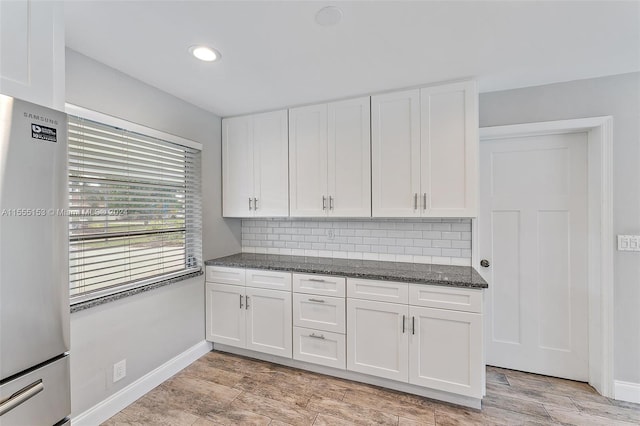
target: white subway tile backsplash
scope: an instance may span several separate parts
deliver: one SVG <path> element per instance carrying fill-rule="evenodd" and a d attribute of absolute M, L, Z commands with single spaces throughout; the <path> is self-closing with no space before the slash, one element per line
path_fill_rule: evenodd
<path fill-rule="evenodd" d="M 451 223 L 436 223 L 432 225 L 432 229 L 436 231 L 450 231 L 451 229 Z"/>
<path fill-rule="evenodd" d="M 422 238 L 425 239 L 441 239 L 441 234 L 443 234 L 439 231 L 423 231 L 422 234 Z"/>
<path fill-rule="evenodd" d="M 446 248 L 450 248 L 451 246 L 451 241 L 449 240 L 442 240 L 436 239 L 438 240 L 432 240 L 432 247 Z"/>
<path fill-rule="evenodd" d="M 461 237 L 460 232 L 442 232 L 442 239 L 451 240 L 460 240 Z"/>
<path fill-rule="evenodd" d="M 449 264 L 467 266 L 471 264 L 471 221 L 467 219 L 443 219 L 439 218 L 417 219 L 302 219 L 274 218 L 260 220 L 248 219 L 242 220 L 242 251 L 249 253 L 288 254 L 300 256 L 319 256 L 326 257 L 407 262 Z"/>

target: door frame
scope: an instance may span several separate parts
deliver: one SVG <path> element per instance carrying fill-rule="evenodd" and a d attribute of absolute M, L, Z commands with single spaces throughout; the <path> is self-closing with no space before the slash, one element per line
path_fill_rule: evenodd
<path fill-rule="evenodd" d="M 613 397 L 614 389 L 613 372 L 614 348 L 613 344 L 614 328 L 614 318 L 613 297 L 614 287 L 613 255 L 614 249 L 612 187 L 613 166 L 612 162 L 613 120 L 611 116 L 596 117 L 479 128 L 480 143 L 492 140 L 521 137 L 587 132 L 588 192 L 588 316 L 589 384 L 605 397 Z M 472 219 L 472 265 L 478 270 L 480 269 L 479 238 L 477 219 Z"/>

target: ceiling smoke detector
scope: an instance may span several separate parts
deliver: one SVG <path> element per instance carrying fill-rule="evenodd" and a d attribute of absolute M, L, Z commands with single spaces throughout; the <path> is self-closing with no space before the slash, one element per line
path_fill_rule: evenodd
<path fill-rule="evenodd" d="M 341 21 L 343 14 L 341 9 L 337 7 L 333 6 L 329 6 L 321 9 L 317 12 L 315 16 L 315 20 L 318 25 L 325 26 L 335 26 Z"/>
<path fill-rule="evenodd" d="M 219 60 L 221 56 L 219 52 L 209 47 L 205 46 L 191 46 L 188 51 L 195 57 L 203 61 L 210 62 L 214 61 Z"/>

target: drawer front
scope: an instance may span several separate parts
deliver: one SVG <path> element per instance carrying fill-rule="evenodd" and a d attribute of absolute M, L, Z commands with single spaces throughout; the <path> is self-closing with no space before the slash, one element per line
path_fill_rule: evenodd
<path fill-rule="evenodd" d="M 312 274 L 293 274 L 293 287 L 295 292 L 330 296 L 341 297 L 345 297 L 345 277 L 339 277 L 327 276 Z"/>
<path fill-rule="evenodd" d="M 440 286 L 435 286 L 415 284 L 411 284 L 409 288 L 409 303 L 412 305 L 453 310 L 460 311 L 478 313 L 482 313 L 482 290 L 453 288 Z"/>
<path fill-rule="evenodd" d="M 246 286 L 250 287 L 270 289 L 287 291 L 291 291 L 291 282 L 292 280 L 290 272 L 273 271 L 265 270 L 258 270 L 246 269 Z"/>
<path fill-rule="evenodd" d="M 294 325 L 326 331 L 341 333 L 345 333 L 346 319 L 346 314 L 345 299 L 332 297 L 294 293 L 294 303 L 293 307 Z"/>
<path fill-rule="evenodd" d="M 346 350 L 345 335 L 337 333 L 298 327 L 293 327 L 293 359 L 326 366 L 345 370 L 346 366 Z"/>
<path fill-rule="evenodd" d="M 245 269 L 241 268 L 235 268 L 215 266 L 206 266 L 206 281 L 216 283 L 236 285 L 245 285 Z"/>
<path fill-rule="evenodd" d="M 353 298 L 394 303 L 408 304 L 408 284 L 399 282 L 384 281 L 357 279 L 348 279 L 347 294 L 349 298 Z"/>
<path fill-rule="evenodd" d="M 18 426 L 37 425 L 49 425 L 56 424 L 71 414 L 70 391 L 70 378 L 69 356 L 66 356 L 1 385 L 0 390 L 0 400 L 10 405 L 15 404 L 15 407 L 0 417 L 0 425 L 14 425 Z M 13 395 L 12 404 L 7 400 Z M 20 394 L 14 395 L 22 390 Z"/>

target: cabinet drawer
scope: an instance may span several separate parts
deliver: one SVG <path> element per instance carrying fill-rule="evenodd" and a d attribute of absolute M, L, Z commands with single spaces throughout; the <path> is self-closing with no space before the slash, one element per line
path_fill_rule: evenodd
<path fill-rule="evenodd" d="M 293 327 L 293 357 L 294 359 L 341 369 L 346 369 L 346 352 L 345 335 L 336 333 L 298 327 Z"/>
<path fill-rule="evenodd" d="M 412 305 L 437 308 L 468 312 L 482 313 L 482 290 L 466 289 L 455 288 L 440 286 L 435 286 L 416 284 L 411 284 L 409 288 L 409 303 Z"/>
<path fill-rule="evenodd" d="M 332 296 L 341 297 L 345 297 L 345 278 L 343 277 L 326 276 L 313 274 L 293 274 L 293 288 L 295 292 Z"/>
<path fill-rule="evenodd" d="M 246 269 L 246 287 L 252 287 L 270 289 L 289 291 L 291 291 L 291 273 L 287 272 L 263 270 L 258 270 Z"/>
<path fill-rule="evenodd" d="M 404 304 L 408 304 L 408 284 L 399 282 L 384 281 L 357 279 L 348 279 L 347 292 L 348 297 L 353 298 L 369 300 Z"/>
<path fill-rule="evenodd" d="M 294 293 L 294 304 L 293 309 L 294 321 L 294 325 L 321 330 L 341 333 L 345 333 L 346 317 L 345 299 L 332 297 Z"/>
<path fill-rule="evenodd" d="M 245 286 L 245 269 L 241 268 L 237 268 L 214 266 L 206 266 L 206 281 L 224 284 L 239 285 Z"/>

